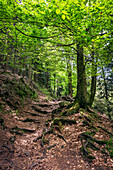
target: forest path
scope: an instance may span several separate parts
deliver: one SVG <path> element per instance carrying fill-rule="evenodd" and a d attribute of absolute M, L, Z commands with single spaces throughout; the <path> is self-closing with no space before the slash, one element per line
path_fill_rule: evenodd
<path fill-rule="evenodd" d="M 83 128 L 79 120 L 80 116 L 80 112 L 74 115 L 68 116 L 68 118 L 78 120 L 76 125 L 65 125 L 61 127 L 62 135 L 66 138 L 66 142 L 55 135 L 51 134 L 46 135 L 44 147 L 41 146 L 41 139 L 37 140 L 35 139 L 41 135 L 48 127 L 45 126 L 47 120 L 51 118 L 53 111 L 59 108 L 62 101 L 48 101 L 43 95 L 39 95 L 38 102 L 31 101 L 31 102 L 25 104 L 22 110 L 18 113 L 12 112 L 12 114 L 5 114 L 0 117 L 4 120 L 4 128 L 0 125 L 0 169 L 23 170 L 23 169 L 28 170 L 68 170 L 107 170 L 113 167 L 109 168 L 109 164 L 105 163 L 104 166 L 101 161 L 97 159 L 92 162 L 88 162 L 87 160 L 83 159 L 83 156 L 80 151 L 81 146 L 81 142 L 78 136 L 87 129 L 87 127 Z"/>

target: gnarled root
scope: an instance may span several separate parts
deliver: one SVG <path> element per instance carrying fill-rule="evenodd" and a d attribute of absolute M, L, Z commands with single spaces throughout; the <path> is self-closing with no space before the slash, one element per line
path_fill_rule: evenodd
<path fill-rule="evenodd" d="M 110 144 L 110 141 L 98 140 L 89 135 L 89 132 L 87 132 L 80 134 L 79 137 L 81 141 L 83 154 L 88 158 L 93 159 L 95 158 L 91 155 L 89 155 L 88 147 L 89 148 L 91 148 L 93 150 L 99 150 L 101 149 L 94 144 L 95 143 L 99 144 L 97 145 L 102 145 L 106 144 L 106 145 Z"/>

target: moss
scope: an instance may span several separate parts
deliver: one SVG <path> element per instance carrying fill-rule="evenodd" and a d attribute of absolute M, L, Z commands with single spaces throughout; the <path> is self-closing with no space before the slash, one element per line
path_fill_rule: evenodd
<path fill-rule="evenodd" d="M 94 111 L 92 111 L 88 106 L 87 111 L 87 112 L 90 116 L 91 117 L 95 119 L 98 119 L 99 121 L 99 115 Z"/>
<path fill-rule="evenodd" d="M 59 125 L 59 122 L 61 125 L 61 119 L 57 118 L 56 117 L 53 121 L 53 125 Z"/>
<path fill-rule="evenodd" d="M 67 115 L 71 115 L 77 113 L 79 109 L 79 103 L 75 103 L 75 105 L 74 105 L 68 110 Z"/>
<path fill-rule="evenodd" d="M 113 158 L 113 141 L 111 140 L 113 140 L 111 136 L 110 141 L 107 142 L 106 148 L 108 151 L 111 158 Z"/>
<path fill-rule="evenodd" d="M 94 131 L 86 131 L 85 134 L 89 135 L 94 136 L 96 132 Z"/>
<path fill-rule="evenodd" d="M 81 112 L 85 112 L 85 109 L 81 108 L 80 107 L 79 112 L 83 113 Z"/>
<path fill-rule="evenodd" d="M 43 143 L 46 144 L 50 143 L 49 142 L 48 140 L 44 139 L 43 138 Z"/>
<path fill-rule="evenodd" d="M 67 116 L 67 111 L 62 111 L 64 112 L 61 112 L 60 116 Z"/>
<path fill-rule="evenodd" d="M 55 118 L 53 121 L 53 125 L 61 125 L 59 126 L 67 124 L 73 125 L 71 124 L 76 124 L 76 120 L 65 119 L 61 118 Z"/>
<path fill-rule="evenodd" d="M 89 155 L 86 157 L 91 160 L 89 161 L 93 161 L 92 160 L 97 158 L 93 157 L 95 156 Z"/>

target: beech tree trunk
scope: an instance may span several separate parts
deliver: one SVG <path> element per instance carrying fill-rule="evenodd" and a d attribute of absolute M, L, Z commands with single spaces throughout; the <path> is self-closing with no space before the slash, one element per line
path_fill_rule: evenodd
<path fill-rule="evenodd" d="M 77 91 L 76 102 L 78 102 L 80 107 L 82 108 L 86 108 L 87 106 L 87 90 L 86 81 L 85 68 L 85 64 L 83 54 L 83 45 L 82 47 L 80 43 L 78 43 L 77 46 Z"/>

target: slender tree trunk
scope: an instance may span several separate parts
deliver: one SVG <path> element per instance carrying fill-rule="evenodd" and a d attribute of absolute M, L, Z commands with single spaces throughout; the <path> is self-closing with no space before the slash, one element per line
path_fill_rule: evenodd
<path fill-rule="evenodd" d="M 8 54 L 6 54 L 4 67 L 4 73 L 6 73 L 8 64 Z"/>
<path fill-rule="evenodd" d="M 59 91 L 58 93 L 59 85 L 58 84 L 59 82 L 57 78 L 57 88 L 56 92 L 57 94 L 57 98 L 59 95 Z"/>
<path fill-rule="evenodd" d="M 105 73 L 102 65 L 102 72 L 104 81 L 105 95 L 107 106 L 107 110 L 109 119 L 111 120 L 110 109 L 109 104 L 109 100 L 107 87 L 107 83 L 105 79 Z"/>
<path fill-rule="evenodd" d="M 54 95 L 55 95 L 56 83 L 56 74 L 52 75 L 54 76 Z"/>
<path fill-rule="evenodd" d="M 51 90 L 51 85 L 50 74 L 50 70 L 47 68 L 46 71 L 46 75 L 45 73 L 46 77 L 46 87 L 50 92 Z M 46 65 L 48 68 L 49 63 L 46 63 Z"/>
<path fill-rule="evenodd" d="M 72 91 L 72 72 L 69 72 L 69 76 L 68 74 L 69 78 L 68 76 L 69 80 L 69 85 L 68 83 L 69 91 L 69 96 L 73 97 L 71 96 L 73 96 Z"/>
<path fill-rule="evenodd" d="M 6 73 L 8 65 L 8 46 L 7 48 L 8 44 L 7 39 L 5 42 L 5 49 L 4 47 L 5 52 L 4 50 L 5 54 L 4 65 L 4 73 Z"/>
<path fill-rule="evenodd" d="M 15 73 L 16 69 L 16 63 L 17 51 L 17 37 L 16 28 L 15 31 L 15 39 L 16 37 L 15 44 L 13 50 L 14 59 L 13 60 L 13 67 L 12 72 Z"/>
<path fill-rule="evenodd" d="M 93 47 L 92 56 L 91 54 L 92 60 L 92 71 L 91 75 L 92 73 L 91 80 L 91 93 L 89 101 L 89 106 L 91 107 L 94 101 L 94 99 L 96 92 L 96 84 L 97 76 L 96 78 L 97 70 L 97 66 L 96 61 L 97 63 L 97 57 L 95 62 L 94 58 L 95 60 L 94 55 L 94 49 Z"/>
<path fill-rule="evenodd" d="M 49 91 L 51 89 L 50 80 L 50 74 L 47 70 L 46 75 L 46 87 Z"/>
<path fill-rule="evenodd" d="M 84 59 L 83 54 L 83 48 L 78 42 L 77 47 L 77 91 L 76 102 L 78 102 L 80 106 L 80 107 L 85 108 L 87 107 L 87 91 L 86 82 L 85 67 Z"/>
<path fill-rule="evenodd" d="M 3 67 L 3 61 L 4 55 L 1 55 L 0 53 L 0 65 L 2 69 Z"/>
<path fill-rule="evenodd" d="M 69 91 L 68 95 L 72 97 L 72 70 L 70 61 L 70 57 L 68 58 L 67 59 L 67 67 L 68 81 L 68 93 Z"/>
<path fill-rule="evenodd" d="M 14 75 L 15 71 L 16 59 L 16 57 L 13 49 L 13 57 L 14 55 L 13 62 L 14 64 L 12 68 L 12 72 Z"/>
<path fill-rule="evenodd" d="M 94 101 L 94 99 L 96 92 L 96 76 L 92 76 L 91 85 L 91 93 L 90 97 L 89 106 L 91 107 Z"/>
<path fill-rule="evenodd" d="M 29 65 L 29 84 L 33 83 L 32 82 L 32 68 L 30 64 Z"/>
<path fill-rule="evenodd" d="M 37 82 L 37 75 L 34 71 L 34 82 Z"/>

